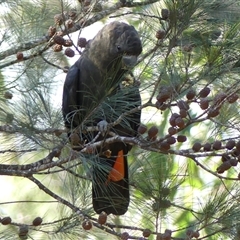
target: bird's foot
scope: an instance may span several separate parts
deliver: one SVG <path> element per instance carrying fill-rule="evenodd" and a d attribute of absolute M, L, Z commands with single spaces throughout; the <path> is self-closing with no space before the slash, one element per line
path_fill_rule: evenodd
<path fill-rule="evenodd" d="M 107 132 L 108 130 L 108 125 L 109 125 L 107 121 L 105 120 L 100 121 L 97 125 L 99 130 L 102 134 L 103 134 Z"/>

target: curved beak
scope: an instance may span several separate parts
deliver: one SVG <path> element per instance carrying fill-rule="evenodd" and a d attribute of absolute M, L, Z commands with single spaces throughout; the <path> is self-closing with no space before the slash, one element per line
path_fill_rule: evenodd
<path fill-rule="evenodd" d="M 130 68 L 134 67 L 136 65 L 137 61 L 137 56 L 133 55 L 123 55 L 122 59 L 123 65 L 123 67 Z"/>

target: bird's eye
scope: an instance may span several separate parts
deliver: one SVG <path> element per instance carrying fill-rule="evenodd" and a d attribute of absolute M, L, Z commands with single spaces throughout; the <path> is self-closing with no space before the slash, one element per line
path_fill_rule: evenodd
<path fill-rule="evenodd" d="M 119 45 L 117 45 L 117 49 L 119 53 L 121 50 L 121 46 Z"/>

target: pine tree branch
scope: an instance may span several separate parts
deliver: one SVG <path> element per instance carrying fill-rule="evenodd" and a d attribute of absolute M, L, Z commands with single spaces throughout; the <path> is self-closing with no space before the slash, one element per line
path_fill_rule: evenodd
<path fill-rule="evenodd" d="M 76 213 L 80 214 L 84 216 L 86 216 L 80 209 L 64 199 L 58 195 L 53 192 L 45 186 L 38 180 L 31 175 L 32 176 L 27 176 L 28 179 L 33 182 L 43 191 L 48 195 L 52 197 L 58 201 L 59 202 L 67 206 L 71 209 Z"/>
<path fill-rule="evenodd" d="M 102 225 L 98 223 L 96 218 L 93 218 L 87 214 L 86 214 L 79 208 L 74 205 L 68 201 L 64 199 L 52 191 L 44 185 L 38 180 L 32 176 L 27 176 L 28 179 L 33 182 L 43 191 L 48 195 L 55 199 L 60 203 L 61 203 L 71 209 L 83 219 L 83 218 L 92 220 L 93 225 L 98 228 L 110 234 L 121 237 L 121 234 L 113 230 L 107 226 Z M 132 237 L 132 239 L 137 239 L 134 237 Z"/>
<path fill-rule="evenodd" d="M 18 150 L 10 149 L 2 150 L 1 149 L 0 154 L 11 153 L 24 153 L 36 151 L 39 149 L 36 148 L 32 148 L 30 149 L 26 149 Z"/>
<path fill-rule="evenodd" d="M 26 177 L 33 174 L 34 173 L 48 169 L 52 167 L 60 165 L 68 161 L 70 159 L 69 158 L 56 161 L 53 162 L 53 158 L 58 155 L 64 145 L 60 145 L 52 150 L 46 157 L 40 160 L 30 164 L 22 165 L 16 165 L 0 164 L 0 175 L 4 175 L 21 176 L 26 176 Z"/>
<path fill-rule="evenodd" d="M 43 129 L 37 128 L 31 128 L 31 132 L 32 131 L 36 134 L 52 134 L 61 135 L 62 133 L 66 133 L 67 131 L 66 129 L 50 128 Z M 0 132 L 2 132 L 10 134 L 21 133 L 23 132 L 23 128 L 20 126 L 13 125 L 7 124 L 5 125 L 1 125 L 0 128 Z"/>
<path fill-rule="evenodd" d="M 39 39 L 20 44 L 7 50 L 0 53 L 0 60 L 2 60 L 9 56 L 16 54 L 17 52 L 29 50 L 41 45 L 45 43 L 47 43 L 47 44 L 44 48 L 44 49 L 39 51 L 34 54 L 24 58 L 23 60 L 27 60 L 35 57 L 40 55 L 45 51 L 51 47 L 54 43 L 48 35 L 43 36 L 39 38 Z M 125 7 L 121 2 L 117 2 L 117 3 L 107 9 L 100 12 L 95 15 L 89 19 L 88 19 L 81 24 L 79 23 L 75 23 L 73 27 L 69 29 L 64 29 L 63 32 L 63 36 L 73 33 L 80 30 L 81 29 L 91 25 L 96 22 L 103 19 L 104 18 L 122 8 Z M 139 2 L 134 2 L 125 6 L 129 7 L 127 8 L 132 8 L 141 6 L 145 6 L 156 2 L 159 0 L 147 0 L 149 1 Z M 18 62 L 20 61 L 16 60 L 0 65 L 0 69 L 1 69 L 8 66 Z"/>
<path fill-rule="evenodd" d="M 49 201 L 45 200 L 47 201 L 29 200 L 21 200 L 23 201 L 19 200 L 20 201 L 15 200 L 15 201 L 4 202 L 0 202 L 0 205 L 12 204 L 27 203 L 37 203 L 35 204 L 42 203 L 55 203 L 58 201 Z"/>
<path fill-rule="evenodd" d="M 234 178 L 222 176 L 213 171 L 208 168 L 197 159 L 200 158 L 205 158 L 211 156 L 222 156 L 223 152 L 218 152 L 225 149 L 223 147 L 217 151 L 213 151 L 205 152 L 207 151 L 199 152 L 194 152 L 192 149 L 178 150 L 171 149 L 166 151 L 161 150 L 158 144 L 164 140 L 162 139 L 153 142 L 140 138 L 120 136 L 113 132 L 109 131 L 108 133 L 111 137 L 105 139 L 100 141 L 91 142 L 86 144 L 78 151 L 73 151 L 69 157 L 53 161 L 53 158 L 59 154 L 64 145 L 61 145 L 55 148 L 50 152 L 48 156 L 34 163 L 23 165 L 10 165 L 0 164 L 0 175 L 21 176 L 28 176 L 35 173 L 58 166 L 62 168 L 62 164 L 69 162 L 79 157 L 79 154 L 84 153 L 89 153 L 89 149 L 96 149 L 102 146 L 102 144 L 110 144 L 116 142 L 122 142 L 127 143 L 131 145 L 135 145 L 145 150 L 156 152 L 164 154 L 170 154 L 174 155 L 183 156 L 191 159 L 199 166 L 206 171 L 219 178 L 229 180 L 239 180 L 238 178 Z M 87 131 L 98 131 L 98 126 L 94 127 L 88 127 Z M 121 119 L 120 118 L 115 122 L 110 125 L 113 126 L 120 123 Z M 228 152 L 231 154 L 231 151 Z"/>
<path fill-rule="evenodd" d="M 36 40 L 20 44 L 19 45 L 12 48 L 4 51 L 0 53 L 0 60 L 6 59 L 5 58 L 15 54 L 18 52 L 23 51 L 29 50 L 34 48 L 49 41 L 50 39 L 51 38 L 47 35 L 44 36 Z M 40 55 L 40 53 L 34 53 L 31 58 L 35 57 L 36 56 Z M 5 68 L 3 67 L 8 66 L 7 63 L 5 64 L 0 66 L 0 69 Z M 16 62 L 17 61 L 12 61 L 12 64 Z M 27 60 L 26 58 L 22 60 Z"/>
<path fill-rule="evenodd" d="M 58 69 L 60 69 L 64 71 L 62 72 L 67 72 L 67 71 L 66 67 L 62 67 L 53 63 L 49 61 L 42 55 L 40 55 L 43 60 L 48 64 Z"/>
<path fill-rule="evenodd" d="M 159 20 L 159 21 L 162 20 L 166 20 L 166 19 L 159 16 L 146 14 L 145 13 L 137 12 L 132 12 L 128 11 L 128 12 L 115 15 L 108 17 L 111 18 L 116 18 L 128 15 L 136 15 L 134 16 L 138 15 L 143 17 L 147 17 Z"/>

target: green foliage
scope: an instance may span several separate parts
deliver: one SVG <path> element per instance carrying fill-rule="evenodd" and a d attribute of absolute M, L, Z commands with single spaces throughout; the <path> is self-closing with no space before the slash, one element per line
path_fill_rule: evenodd
<path fill-rule="evenodd" d="M 240 93 L 239 77 L 239 1 L 176 0 L 152 1 L 126 1 L 123 6 L 115 2 L 98 1 L 103 7 L 103 12 L 93 12 L 93 0 L 87 10 L 85 1 L 66 2 L 40 0 L 42 1 L 1 1 L 0 6 L 4 7 L 0 29 L 2 37 L 0 44 L 0 105 L 1 162 L 0 167 L 2 198 L 0 206 L 0 217 L 10 216 L 14 219 L 11 225 L 1 226 L 0 239 L 17 239 L 19 224 L 29 225 L 29 239 L 118 239 L 121 233 L 127 231 L 132 239 L 141 237 L 144 229 L 149 228 L 153 232 L 148 239 L 155 239 L 157 233 L 170 229 L 174 238 L 186 239 L 187 230 L 199 231 L 201 239 L 239 239 L 239 185 L 238 180 L 239 166 L 233 166 L 222 173 L 215 171 L 222 163 L 222 157 L 224 153 L 232 159 L 239 161 L 239 145 L 227 150 L 226 143 L 231 139 L 240 144 L 239 133 L 239 100 L 232 103 L 229 98 Z M 52 48 L 55 44 L 48 34 L 48 26 L 54 26 L 64 34 L 64 38 L 74 42 L 73 50 L 79 55 L 83 49 L 77 48 L 77 37 L 85 27 L 99 21 L 107 22 L 109 15 L 115 15 L 114 20 L 125 20 L 127 16 L 139 32 L 143 45 L 143 52 L 134 71 L 136 82 L 141 81 L 140 90 L 142 98 L 142 123 L 146 125 L 147 132 L 131 138 L 116 138 L 117 132 L 112 132 L 113 137 L 102 141 L 121 141 L 134 146 L 128 156 L 131 193 L 131 200 L 128 212 L 123 216 L 109 216 L 105 225 L 98 224 L 97 216 L 92 209 L 91 188 L 91 168 L 96 164 L 105 172 L 107 167 L 96 162 L 97 154 L 93 154 L 95 147 L 103 142 L 82 143 L 80 151 L 74 151 L 63 126 L 61 107 L 62 86 L 65 77 L 66 65 L 71 65 L 62 52 L 54 52 Z M 137 102 L 125 102 L 125 95 L 134 95 L 137 86 L 130 86 L 115 94 L 109 95 L 109 90 L 100 102 L 95 103 L 88 113 L 83 130 L 92 135 L 92 130 L 85 127 L 94 118 L 110 119 L 112 125 L 117 119 L 123 128 L 129 128 L 128 119 Z M 72 19 L 76 25 L 68 30 L 63 23 L 60 27 L 54 23 L 54 15 L 69 11 L 75 8 L 78 17 Z M 177 132 L 170 136 L 168 132 L 173 114 L 180 114 L 182 100 L 185 102 L 187 115 L 182 118 L 184 123 L 184 127 L 174 126 Z M 32 219 L 41 215 L 44 224 L 38 227 L 31 225 Z M 154 125 L 159 130 L 155 138 L 149 138 L 148 131 Z M 84 230 L 82 224 L 84 220 L 91 221 L 94 227 L 90 230 Z M 205 87 L 210 87 L 209 96 L 201 97 L 199 92 Z M 206 98 L 209 104 L 209 108 L 203 109 L 199 105 L 202 98 Z M 196 94 L 192 99 L 187 99 L 186 95 L 190 89 L 195 90 Z M 221 149 L 212 149 L 213 143 L 217 140 L 221 141 Z M 166 20 L 162 18 L 162 9 L 169 9 L 169 15 Z M 156 38 L 157 30 L 164 30 L 164 38 Z M 202 144 L 200 150 L 196 151 L 192 148 L 195 142 Z M 24 59 L 16 60 L 16 52 L 23 52 Z M 211 143 L 211 150 L 205 150 L 202 146 L 206 143 Z M 219 114 L 213 117 L 208 114 L 217 109 Z M 186 136 L 186 142 L 178 141 L 178 136 Z M 167 144 L 171 136 L 175 139 L 177 143 Z M 167 92 L 166 99 L 159 101 L 163 94 Z M 8 194 L 10 187 L 15 194 Z M 12 97 L 6 96 L 6 92 L 12 93 Z M 126 114 L 121 115 L 123 108 Z"/>

